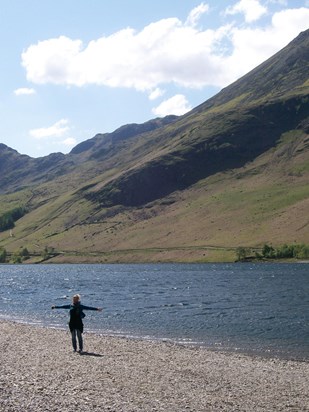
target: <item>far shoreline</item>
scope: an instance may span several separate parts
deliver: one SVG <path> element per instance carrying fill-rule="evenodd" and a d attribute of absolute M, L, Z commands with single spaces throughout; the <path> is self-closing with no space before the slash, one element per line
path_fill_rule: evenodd
<path fill-rule="evenodd" d="M 77 260 L 78 261 L 73 260 L 55 261 L 51 259 L 42 261 L 30 260 L 20 263 L 16 263 L 10 262 L 0 263 L 0 266 L 9 266 L 32 265 L 96 265 L 115 265 L 119 264 L 124 265 L 145 265 L 150 264 L 148 265 L 181 264 L 185 265 L 188 264 L 196 265 L 203 264 L 242 264 L 246 265 L 255 264 L 276 264 L 280 265 L 293 264 L 309 264 L 309 260 L 301 260 L 303 261 L 295 260 L 252 260 L 244 262 L 242 261 L 216 261 L 212 262 L 204 261 L 156 261 L 158 262 L 150 261 L 122 261 L 118 260 L 114 261 L 105 261 L 103 262 L 99 260 L 97 261 L 81 260 L 83 261 Z"/>
<path fill-rule="evenodd" d="M 227 259 L 222 258 L 217 259 L 216 255 L 209 257 L 198 258 L 193 254 L 172 259 L 168 254 L 159 257 L 156 255 L 140 256 L 135 252 L 130 255 L 128 252 L 124 253 L 114 252 L 116 253 L 86 254 L 72 254 L 60 253 L 43 259 L 37 256 L 32 256 L 20 262 L 14 262 L 10 261 L 0 263 L 1 265 L 10 264 L 78 264 L 240 264 L 305 264 L 309 263 L 309 259 L 285 258 L 254 258 L 250 257 L 240 260 L 236 260 L 234 256 Z"/>
<path fill-rule="evenodd" d="M 140 263 L 144 264 L 177 263 L 247 263 L 309 263 L 309 247 L 304 244 L 293 244 L 280 246 L 275 248 L 271 245 L 242 247 L 238 246 L 208 245 L 191 246 L 187 245 L 168 247 L 159 247 L 157 246 L 140 248 L 89 250 L 59 250 L 53 247 L 49 247 L 45 246 L 44 252 L 30 250 L 21 247 L 19 251 L 7 250 L 2 247 L 2 262 L 14 263 L 18 264 L 23 263 L 31 263 L 35 264 L 39 263 L 90 264 L 112 264 L 116 263 L 127 264 Z"/>

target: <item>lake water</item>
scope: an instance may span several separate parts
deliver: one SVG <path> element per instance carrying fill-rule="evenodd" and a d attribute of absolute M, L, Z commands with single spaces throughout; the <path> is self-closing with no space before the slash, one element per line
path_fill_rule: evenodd
<path fill-rule="evenodd" d="M 186 344 L 205 346 L 209 348 L 283 357 L 289 359 L 309 359 L 309 265 L 305 264 L 134 264 L 92 265 L 0 265 L 0 318 L 51 327 L 67 328 L 68 310 L 51 310 L 51 305 L 69 304 L 73 294 L 80 292 L 84 305 L 103 307 L 103 312 L 86 311 L 85 330 L 102 334 L 164 340 Z"/>

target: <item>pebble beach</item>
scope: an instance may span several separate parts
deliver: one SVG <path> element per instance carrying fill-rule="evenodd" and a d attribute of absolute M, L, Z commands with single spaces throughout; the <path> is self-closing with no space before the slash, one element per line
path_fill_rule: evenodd
<path fill-rule="evenodd" d="M 169 412 L 244 411 L 248 412 L 269 411 L 309 411 L 309 362 L 253 357 L 241 354 L 213 351 L 202 348 L 192 348 L 164 342 L 156 342 L 104 336 L 84 332 L 84 354 L 74 353 L 71 348 L 70 331 L 60 330 L 4 321 L 0 321 L 0 360 L 1 364 L 0 387 L 0 412 L 41 411 L 65 412 L 94 411 L 136 412 L 161 411 Z"/>

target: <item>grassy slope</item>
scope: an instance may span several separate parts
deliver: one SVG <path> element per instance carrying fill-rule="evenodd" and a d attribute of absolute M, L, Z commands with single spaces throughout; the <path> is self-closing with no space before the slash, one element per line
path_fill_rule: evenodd
<path fill-rule="evenodd" d="M 95 211 L 91 203 L 80 197 L 76 191 L 67 192 L 44 204 L 48 186 L 42 187 L 41 206 L 18 221 L 12 238 L 7 231 L 0 234 L 0 244 L 12 252 L 25 245 L 30 251 L 41 251 L 46 245 L 67 254 L 53 258 L 53 262 L 72 261 L 207 261 L 235 260 L 234 248 L 238 246 L 261 247 L 265 242 L 277 245 L 284 243 L 303 242 L 308 243 L 308 213 L 309 200 L 307 147 L 308 135 L 299 136 L 299 131 L 295 131 L 295 136 L 291 132 L 283 137 L 277 148 L 269 151 L 244 168 L 217 174 L 199 182 L 185 191 L 172 193 L 169 197 L 139 208 L 115 208 L 114 213 L 106 214 L 106 210 Z M 6 198 L 12 202 L 17 195 L 12 194 Z M 91 214 L 96 214 L 90 223 L 88 218 Z M 295 146 L 295 138 L 298 133 L 298 142 Z M 292 158 L 291 150 L 295 152 Z"/>
<path fill-rule="evenodd" d="M 159 130 L 138 136 L 132 140 L 120 141 L 114 146 L 107 141 L 94 153 L 101 156 L 93 159 L 83 152 L 78 168 L 72 168 L 70 174 L 65 174 L 45 183 L 7 195 L 1 195 L 0 214 L 21 204 L 29 207 L 29 213 L 18 221 L 12 238 L 8 231 L 0 233 L 0 245 L 13 252 L 22 247 L 27 247 L 30 252 L 41 251 L 47 246 L 67 254 L 56 257 L 53 261 L 83 261 L 182 261 L 231 260 L 235 258 L 234 248 L 238 246 L 260 247 L 265 242 L 277 245 L 284 243 L 301 242 L 309 243 L 308 232 L 308 177 L 309 172 L 308 155 L 309 137 L 301 130 L 291 130 L 284 134 L 276 146 L 240 168 L 232 170 L 227 167 L 225 172 L 204 174 L 204 178 L 199 177 L 194 183 L 181 191 L 172 191 L 162 198 L 153 196 L 153 202 L 135 208 L 114 206 L 104 209 L 98 201 L 87 201 L 86 193 L 98 193 L 110 181 L 112 190 L 122 189 L 114 182 L 132 183 L 128 190 L 139 188 L 138 184 L 144 176 L 152 177 L 151 161 L 156 163 L 161 169 L 167 166 L 173 171 L 172 178 L 182 171 L 183 160 L 187 158 L 188 176 L 196 164 L 190 156 L 207 146 L 236 143 L 230 139 L 236 124 L 240 124 L 238 148 L 248 150 L 260 139 L 277 141 L 283 130 L 290 130 L 291 122 L 297 126 L 298 107 L 289 106 L 294 111 L 290 120 L 273 111 L 272 102 L 278 103 L 277 110 L 288 105 L 290 97 L 301 95 L 305 99 L 300 107 L 304 111 L 303 120 L 308 112 L 308 96 L 309 86 L 306 68 L 308 46 L 302 43 L 300 57 L 306 63 L 291 64 L 293 55 L 297 52 L 297 41 L 285 51 L 279 53 L 246 76 L 176 122 L 165 127 L 163 132 Z M 258 135 L 247 141 L 240 140 L 253 130 L 255 116 L 263 118 L 269 128 L 267 137 L 260 131 L 267 130 L 259 125 Z M 276 137 L 272 135 L 272 119 L 277 119 Z M 154 181 L 145 179 L 146 188 Z M 205 150 L 205 156 L 217 153 Z M 137 171 L 137 175 L 130 174 L 130 170 Z M 282 123 L 287 123 L 286 128 L 281 128 Z M 216 141 L 216 136 L 224 137 Z M 275 77 L 278 82 L 273 86 Z"/>

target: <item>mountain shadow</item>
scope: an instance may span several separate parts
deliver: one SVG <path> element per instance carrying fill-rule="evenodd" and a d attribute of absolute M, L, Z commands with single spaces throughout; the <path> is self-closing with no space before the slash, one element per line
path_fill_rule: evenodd
<path fill-rule="evenodd" d="M 172 145 L 164 154 L 138 164 L 98 189 L 94 187 L 84 193 L 85 198 L 103 206 L 110 206 L 119 204 L 127 206 L 139 206 L 166 196 L 175 191 L 184 189 L 200 180 L 218 172 L 241 167 L 276 145 L 283 133 L 296 129 L 304 130 L 309 116 L 308 77 L 309 53 L 309 31 L 308 29 L 281 51 L 248 74 L 223 90 L 217 95 L 179 119 L 174 124 L 174 136 L 185 135 L 185 139 L 177 142 L 171 138 Z M 165 135 L 171 136 L 166 128 L 160 128 L 161 141 L 165 140 Z"/>

